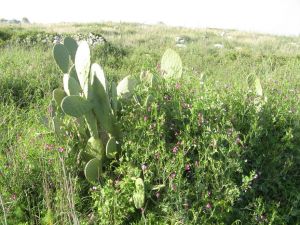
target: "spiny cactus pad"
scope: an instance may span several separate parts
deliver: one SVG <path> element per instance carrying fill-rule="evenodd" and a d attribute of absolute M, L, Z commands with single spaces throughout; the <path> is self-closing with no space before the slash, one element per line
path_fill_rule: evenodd
<path fill-rule="evenodd" d="M 107 143 L 106 146 L 106 154 L 107 158 L 112 159 L 116 157 L 117 151 L 117 146 L 116 139 L 113 137 L 111 137 Z"/>
<path fill-rule="evenodd" d="M 72 60 L 74 64 L 75 60 L 75 56 L 78 46 L 77 42 L 72 38 L 70 37 L 66 37 L 64 40 L 64 45 L 68 51 L 70 56 L 71 56 L 71 60 Z"/>
<path fill-rule="evenodd" d="M 94 96 L 92 100 L 92 102 L 94 106 L 94 111 L 98 121 L 99 121 L 101 126 L 110 133 L 113 131 L 113 125 L 112 127 L 113 117 L 111 111 L 111 109 L 108 96 L 104 89 L 103 85 L 102 84 L 99 80 L 97 76 L 93 76 L 92 83 L 92 88 Z"/>
<path fill-rule="evenodd" d="M 68 96 L 63 99 L 61 105 L 62 110 L 67 114 L 71 116 L 78 117 L 80 117 L 91 110 L 93 106 L 92 104 L 80 96 L 76 96 L 73 95 L 69 96 Z"/>
<path fill-rule="evenodd" d="M 69 73 L 70 77 L 71 77 L 77 81 L 79 83 L 78 77 L 77 74 L 75 67 L 75 65 L 72 65 L 72 66 L 69 71 Z"/>
<path fill-rule="evenodd" d="M 96 76 L 103 86 L 103 87 L 106 93 L 108 90 L 108 83 L 104 74 L 104 72 L 100 65 L 96 63 L 93 63 L 91 67 L 91 77 Z"/>
<path fill-rule="evenodd" d="M 179 79 L 182 75 L 182 62 L 180 56 L 175 51 L 171 49 L 167 49 L 163 55 L 161 61 L 161 68 L 162 74 L 164 78 L 170 78 Z"/>
<path fill-rule="evenodd" d="M 86 122 L 90 133 L 91 137 L 97 138 L 99 135 L 98 133 L 97 120 L 92 111 L 88 111 L 84 116 Z"/>
<path fill-rule="evenodd" d="M 99 138 L 92 137 L 90 138 L 89 138 L 88 142 L 87 146 L 88 144 L 88 153 L 89 153 L 100 160 L 102 160 L 104 155 L 104 150 L 102 140 Z"/>
<path fill-rule="evenodd" d="M 92 159 L 87 163 L 85 167 L 84 172 L 86 179 L 90 182 L 95 182 L 99 181 L 100 178 L 102 173 L 102 163 L 100 159 L 95 158 L 93 159 Z"/>
<path fill-rule="evenodd" d="M 64 74 L 63 81 L 63 83 L 64 89 L 68 96 L 69 95 L 79 95 L 81 91 L 81 88 L 78 82 L 72 77 L 68 74 Z"/>
<path fill-rule="evenodd" d="M 131 96 L 133 91 L 137 84 L 137 80 L 131 76 L 127 76 L 122 80 L 119 83 L 117 87 L 117 93 L 118 97 L 125 98 L 127 98 Z"/>
<path fill-rule="evenodd" d="M 88 96 L 88 82 L 90 67 L 90 50 L 87 42 L 86 41 L 82 41 L 79 45 L 75 56 L 75 66 L 79 82 L 82 89 L 86 97 Z"/>
<path fill-rule="evenodd" d="M 59 67 L 62 71 L 63 73 L 67 73 L 69 68 L 69 53 L 65 46 L 62 44 L 56 44 L 53 49 L 53 55 L 56 62 Z"/>

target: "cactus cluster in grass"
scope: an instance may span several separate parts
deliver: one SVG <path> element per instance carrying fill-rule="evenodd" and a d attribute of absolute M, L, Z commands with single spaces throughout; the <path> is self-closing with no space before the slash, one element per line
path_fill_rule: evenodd
<path fill-rule="evenodd" d="M 52 121 L 55 132 L 60 133 L 62 128 L 60 124 L 64 114 L 77 118 L 80 124 L 86 122 L 90 135 L 86 148 L 82 153 L 87 162 L 84 170 L 86 178 L 91 182 L 97 182 L 101 178 L 102 170 L 106 160 L 115 158 L 120 149 L 121 139 L 121 135 L 117 119 L 118 101 L 123 98 L 131 96 L 136 81 L 129 76 L 124 78 L 116 87 L 115 83 L 109 84 L 100 65 L 95 63 L 91 65 L 90 58 L 90 50 L 87 42 L 83 41 L 78 46 L 76 41 L 70 37 L 66 37 L 63 44 L 55 44 L 53 51 L 54 59 L 61 70 L 64 74 L 63 79 L 63 89 L 54 89 L 53 94 L 52 107 L 57 110 L 52 112 Z"/>

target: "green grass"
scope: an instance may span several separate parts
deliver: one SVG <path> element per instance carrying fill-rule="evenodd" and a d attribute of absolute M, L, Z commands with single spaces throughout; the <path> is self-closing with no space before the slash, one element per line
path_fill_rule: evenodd
<path fill-rule="evenodd" d="M 300 39 L 296 37 L 286 37 L 247 33 L 229 30 L 223 38 L 219 29 L 201 29 L 170 28 L 162 25 L 153 25 L 104 23 L 100 24 L 62 24 L 47 26 L 36 26 L 14 27 L 0 26 L 0 221 L 4 224 L 272 224 L 300 224 L 300 122 L 299 108 L 300 80 Z M 100 63 L 110 81 L 116 81 L 127 75 L 138 76 L 143 69 L 159 75 L 160 58 L 167 48 L 175 49 L 181 56 L 183 63 L 183 79 L 178 83 L 159 82 L 156 87 L 147 89 L 139 87 L 136 92 L 143 102 L 150 91 L 156 101 L 148 108 L 142 107 L 133 100 L 123 105 L 118 118 L 122 126 L 123 140 L 121 157 L 109 165 L 100 184 L 91 185 L 84 179 L 83 166 L 78 159 L 79 152 L 84 146 L 87 136 L 77 136 L 76 125 L 71 124 L 65 136 L 59 137 L 53 134 L 49 126 L 49 106 L 53 89 L 62 86 L 62 76 L 52 57 L 52 44 L 30 44 L 17 42 L 18 37 L 30 36 L 35 37 L 40 32 L 47 34 L 70 34 L 93 32 L 104 36 L 109 43 L 92 48 L 92 61 Z M 134 181 L 130 178 L 139 176 L 144 179 L 146 191 L 146 203 L 143 211 L 135 209 L 132 199 Z M 248 89 L 247 78 L 250 74 L 260 78 L 267 101 L 259 108 L 255 99 L 255 90 Z M 188 40 L 185 48 L 175 47 L 176 36 L 183 36 Z M 154 186 L 161 184 L 166 185 L 159 190 L 152 190 Z M 213 44 L 222 44 L 225 48 L 217 49 Z M 204 73 L 203 84 L 199 78 Z"/>

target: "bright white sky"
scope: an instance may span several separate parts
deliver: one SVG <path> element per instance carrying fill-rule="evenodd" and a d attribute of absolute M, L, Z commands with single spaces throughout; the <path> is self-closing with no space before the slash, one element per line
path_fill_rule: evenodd
<path fill-rule="evenodd" d="M 61 22 L 89 22 L 118 21 L 148 23 L 156 23 L 161 21 L 169 25 L 196 27 L 232 28 L 247 31 L 254 31 L 277 34 L 296 35 L 300 35 L 300 0 L 126 0 L 72 0 L 3 0 L 0 9 L 0 18 L 13 19 L 20 19 L 25 16 L 32 22 L 46 23 Z"/>

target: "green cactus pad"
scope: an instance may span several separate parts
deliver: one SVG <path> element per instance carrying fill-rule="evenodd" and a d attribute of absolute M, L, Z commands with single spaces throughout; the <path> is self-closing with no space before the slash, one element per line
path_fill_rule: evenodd
<path fill-rule="evenodd" d="M 91 110 L 93 106 L 91 103 L 80 96 L 76 96 L 70 95 L 72 96 L 67 96 L 62 100 L 61 107 L 64 112 L 70 116 L 79 117 L 83 116 L 83 115 Z"/>
<path fill-rule="evenodd" d="M 72 77 L 68 74 L 64 74 L 63 81 L 63 83 L 64 89 L 68 96 L 69 95 L 79 95 L 81 91 L 81 88 L 78 82 Z"/>
<path fill-rule="evenodd" d="M 103 85 L 102 84 L 97 77 L 98 76 L 92 76 L 92 88 L 94 96 L 91 100 L 94 106 L 94 111 L 98 121 L 99 121 L 101 126 L 110 133 L 113 131 L 113 125 L 112 127 L 113 121 L 113 116 L 111 112 L 111 109 L 108 96 L 104 89 Z"/>
<path fill-rule="evenodd" d="M 78 84 L 79 82 L 77 74 L 75 67 L 75 65 L 72 65 L 72 66 L 69 71 L 69 73 L 70 77 L 71 77 L 77 81 Z"/>
<path fill-rule="evenodd" d="M 97 120 L 93 112 L 92 111 L 88 111 L 90 112 L 87 112 L 84 116 L 86 122 L 90 133 L 91 137 L 98 138 L 99 135 L 98 134 Z"/>
<path fill-rule="evenodd" d="M 115 82 L 112 82 L 111 87 L 111 104 L 114 114 L 115 115 L 116 115 L 118 107 L 117 92 L 117 88 Z"/>
<path fill-rule="evenodd" d="M 100 138 L 90 137 L 87 144 L 87 152 L 92 155 L 96 158 L 102 160 L 104 155 L 104 149 L 102 141 Z"/>
<path fill-rule="evenodd" d="M 108 83 L 104 74 L 104 72 L 100 65 L 96 63 L 93 63 L 91 67 L 91 76 L 96 76 L 103 86 L 103 87 L 106 93 L 107 91 L 108 93 Z"/>
<path fill-rule="evenodd" d="M 117 87 L 117 93 L 118 97 L 125 98 L 127 98 L 131 96 L 133 92 L 133 91 L 137 84 L 137 80 L 131 76 L 127 76 L 122 80 L 120 81 Z"/>
<path fill-rule="evenodd" d="M 80 85 L 83 90 L 85 96 L 87 97 L 88 95 L 88 82 L 90 67 L 90 50 L 87 42 L 86 41 L 82 41 L 79 45 L 76 52 L 75 59 L 75 66 L 78 78 Z"/>
<path fill-rule="evenodd" d="M 61 89 L 58 88 L 54 90 L 53 93 L 53 99 L 54 99 L 56 104 L 59 106 L 60 106 L 63 99 L 66 95 L 66 93 Z"/>
<path fill-rule="evenodd" d="M 144 206 L 145 198 L 144 187 L 144 183 L 142 179 L 141 178 L 137 178 L 135 182 L 135 184 L 136 188 L 134 193 L 133 195 L 133 199 L 135 207 L 138 208 L 138 209 L 143 207 Z"/>
<path fill-rule="evenodd" d="M 171 49 L 167 49 L 163 55 L 161 61 L 161 68 L 162 74 L 164 78 L 172 78 L 179 79 L 182 75 L 182 62 L 180 57 L 175 51 Z"/>
<path fill-rule="evenodd" d="M 71 56 L 71 60 L 72 60 L 74 64 L 75 60 L 75 56 L 78 46 L 77 42 L 72 38 L 70 37 L 66 37 L 64 40 L 64 45 L 68 51 L 70 56 Z"/>
<path fill-rule="evenodd" d="M 95 159 L 91 159 L 86 165 L 84 169 L 84 173 L 87 180 L 92 183 L 94 182 L 98 182 L 102 174 L 102 163 L 100 159 L 94 158 Z"/>
<path fill-rule="evenodd" d="M 62 71 L 63 73 L 67 73 L 69 68 L 69 53 L 66 47 L 62 44 L 56 44 L 53 49 L 53 55 L 56 62 L 59 67 Z"/>
<path fill-rule="evenodd" d="M 117 143 L 115 138 L 113 137 L 111 137 L 107 143 L 106 146 L 106 154 L 107 158 L 112 159 L 116 157 L 117 151 Z"/>

